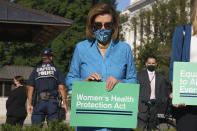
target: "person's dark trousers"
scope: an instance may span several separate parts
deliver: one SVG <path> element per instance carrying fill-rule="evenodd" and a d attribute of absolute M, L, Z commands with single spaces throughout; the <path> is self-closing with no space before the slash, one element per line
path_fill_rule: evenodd
<path fill-rule="evenodd" d="M 66 120 L 66 113 L 64 108 L 58 108 L 58 121 L 61 122 L 64 120 Z"/>
<path fill-rule="evenodd" d="M 148 111 L 144 113 L 140 112 L 138 114 L 137 124 L 137 128 L 144 129 L 146 128 L 146 124 L 150 123 L 149 124 L 149 128 L 154 128 L 156 125 L 156 115 L 158 111 L 156 110 L 159 110 L 155 107 L 152 107 L 150 110 L 149 123 L 148 120 Z"/>
<path fill-rule="evenodd" d="M 18 125 L 22 127 L 25 119 L 27 117 L 17 117 L 7 116 L 6 123 L 12 125 Z"/>
<path fill-rule="evenodd" d="M 49 99 L 48 101 L 40 100 L 35 106 L 33 110 L 32 116 L 31 121 L 32 119 L 32 124 L 37 125 L 43 122 L 43 120 L 44 122 L 46 117 L 47 119 L 47 125 L 51 120 L 58 119 L 58 107 L 57 100 L 55 99 Z"/>
<path fill-rule="evenodd" d="M 176 123 L 177 131 L 197 131 L 197 107 L 195 106 L 186 106 L 188 107 L 184 107 L 176 109 L 175 110 Z"/>

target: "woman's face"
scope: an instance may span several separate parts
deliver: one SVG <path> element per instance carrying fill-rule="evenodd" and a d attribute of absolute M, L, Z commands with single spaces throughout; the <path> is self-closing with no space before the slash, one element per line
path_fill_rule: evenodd
<path fill-rule="evenodd" d="M 109 14 L 102 14 L 104 15 L 100 15 L 96 16 L 96 17 L 94 21 L 94 27 L 95 29 L 99 29 L 104 28 L 108 30 L 112 28 L 113 25 L 112 20 L 112 16 Z"/>
<path fill-rule="evenodd" d="M 18 85 L 20 82 L 15 79 L 13 80 L 15 85 Z"/>

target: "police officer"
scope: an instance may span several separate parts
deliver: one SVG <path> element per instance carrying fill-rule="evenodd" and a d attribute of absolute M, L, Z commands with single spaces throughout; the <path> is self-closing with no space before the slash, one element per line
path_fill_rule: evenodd
<path fill-rule="evenodd" d="M 49 48 L 45 48 L 42 52 L 42 60 L 33 71 L 30 76 L 29 78 L 28 85 L 28 110 L 31 115 L 32 113 L 32 124 L 38 124 L 42 122 L 47 118 L 47 123 L 52 120 L 58 118 L 58 110 L 59 112 L 57 99 L 58 95 L 58 92 L 60 92 L 62 98 L 64 110 L 67 111 L 66 102 L 66 93 L 64 83 L 64 77 L 62 71 L 58 68 L 54 66 L 53 61 L 54 52 Z M 34 102 L 36 99 L 36 101 L 33 106 L 32 104 L 32 98 Z M 35 97 L 32 96 L 34 95 Z"/>

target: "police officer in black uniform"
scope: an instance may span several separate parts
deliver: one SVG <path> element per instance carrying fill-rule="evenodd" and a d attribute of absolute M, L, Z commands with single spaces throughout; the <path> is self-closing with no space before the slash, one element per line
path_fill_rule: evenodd
<path fill-rule="evenodd" d="M 58 118 L 58 110 L 59 112 L 58 105 L 58 99 L 57 101 L 58 96 L 58 92 L 60 92 L 62 98 L 64 110 L 67 111 L 66 102 L 66 96 L 65 85 L 64 87 L 65 80 L 62 71 L 53 64 L 53 60 L 54 52 L 49 48 L 45 48 L 42 52 L 42 60 L 33 71 L 30 76 L 28 83 L 28 110 L 32 115 L 32 124 L 39 124 L 45 120 L 46 117 L 47 119 L 47 123 L 52 120 Z M 34 104 L 33 106 L 32 104 L 32 100 Z"/>

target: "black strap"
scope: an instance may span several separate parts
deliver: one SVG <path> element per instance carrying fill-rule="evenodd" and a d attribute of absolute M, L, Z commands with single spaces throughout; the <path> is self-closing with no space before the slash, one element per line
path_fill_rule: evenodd
<path fill-rule="evenodd" d="M 39 100 L 44 100 L 48 101 L 50 99 L 56 99 L 58 97 L 56 96 L 51 95 L 49 92 L 41 92 L 39 95 Z"/>
<path fill-rule="evenodd" d="M 183 37 L 182 42 L 181 55 L 181 61 L 183 60 L 182 56 L 183 58 L 183 51 L 185 38 L 186 31 L 185 30 L 185 25 L 183 25 Z"/>

